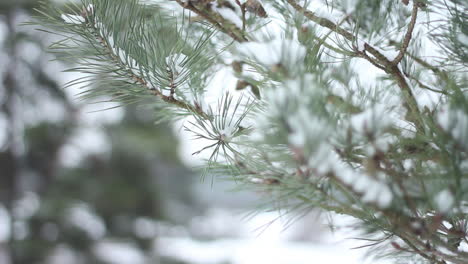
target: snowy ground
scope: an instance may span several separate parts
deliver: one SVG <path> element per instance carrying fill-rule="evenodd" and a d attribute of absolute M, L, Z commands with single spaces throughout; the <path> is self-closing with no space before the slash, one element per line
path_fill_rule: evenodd
<path fill-rule="evenodd" d="M 293 238 L 303 231 L 308 231 L 300 221 L 286 229 L 281 219 L 272 223 L 269 223 L 279 215 L 275 213 L 263 213 L 247 221 L 239 218 L 237 229 L 241 233 L 235 238 L 225 238 L 209 241 L 199 241 L 186 237 L 161 237 L 156 240 L 156 246 L 162 256 L 174 258 L 192 263 L 209 264 L 221 263 L 244 264 L 262 263 L 275 264 L 299 264 L 326 263 L 330 264 L 339 263 L 358 263 L 362 264 L 369 263 L 384 264 L 390 261 L 377 261 L 370 259 L 364 259 L 365 250 L 352 248 L 360 245 L 357 240 L 349 239 L 351 233 L 344 230 L 335 232 L 320 232 L 320 241 L 301 241 Z M 236 221 L 232 216 L 224 221 L 228 224 Z M 341 218 L 336 220 L 342 224 L 350 219 Z M 215 221 L 223 221 L 221 216 Z M 313 222 L 309 224 L 318 224 Z"/>

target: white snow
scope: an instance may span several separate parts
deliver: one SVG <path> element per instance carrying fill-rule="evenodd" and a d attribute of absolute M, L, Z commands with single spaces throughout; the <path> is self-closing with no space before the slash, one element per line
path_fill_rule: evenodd
<path fill-rule="evenodd" d="M 344 182 L 350 185 L 354 190 L 362 195 L 361 199 L 365 203 L 372 203 L 376 204 L 379 208 L 386 208 L 390 206 L 392 202 L 393 198 L 393 194 L 390 188 L 384 181 L 384 175 L 377 175 L 377 177 L 371 177 L 362 172 L 359 174 L 354 173 L 351 168 L 343 168 L 344 171 L 348 170 L 348 173 L 339 172 L 338 176 L 342 175 L 344 176 L 339 177 L 344 180 Z"/>
<path fill-rule="evenodd" d="M 248 59 L 254 60 L 261 64 L 268 66 L 274 66 L 280 64 L 287 67 L 293 66 L 301 62 L 304 58 L 306 54 L 306 49 L 297 40 L 289 39 L 282 39 L 278 38 L 273 40 L 265 42 L 248 42 L 237 45 L 237 52 Z"/>
<path fill-rule="evenodd" d="M 337 9 L 332 7 L 332 5 L 327 5 L 325 2 L 321 1 L 308 0 L 306 1 L 299 1 L 300 6 L 305 6 L 308 10 L 312 12 L 319 17 L 330 20 L 331 21 L 335 23 L 338 23 L 343 20 L 343 19 L 346 15 Z M 345 6 L 346 12 L 350 12 L 355 9 L 353 5 L 352 4 L 354 3 L 343 3 L 346 1 L 342 0 L 341 3 Z M 289 7 L 295 12 L 297 11 L 291 8 L 293 7 Z"/>
<path fill-rule="evenodd" d="M 88 4 L 88 6 L 86 8 L 87 12 L 90 14 L 94 13 L 94 5 L 92 4 Z"/>
<path fill-rule="evenodd" d="M 458 248 L 458 250 L 464 252 L 468 253 L 468 242 L 465 241 L 467 240 L 462 240 Z"/>
<path fill-rule="evenodd" d="M 393 61 L 395 59 L 399 52 L 398 50 L 390 50 L 388 49 L 384 50 L 376 46 L 373 47 L 378 51 L 390 61 Z"/>
<path fill-rule="evenodd" d="M 128 263 L 137 264 L 142 264 L 147 263 L 143 254 L 136 246 L 131 243 L 113 241 L 109 240 L 107 241 L 101 241 L 93 246 L 93 252 L 96 257 L 106 263 L 121 264 L 130 264 Z"/>
<path fill-rule="evenodd" d="M 300 108 L 297 113 L 294 114 L 287 119 L 289 125 L 292 131 L 289 135 L 289 142 L 294 146 L 299 147 L 303 147 L 306 142 L 315 141 L 319 141 L 320 139 L 324 139 L 331 133 L 331 128 L 326 121 L 314 116 L 308 111 L 304 108 Z"/>
<path fill-rule="evenodd" d="M 90 238 L 97 240 L 103 237 L 106 232 L 106 228 L 104 223 L 101 218 L 94 214 L 87 204 L 83 203 L 79 203 L 74 206 L 68 209 L 67 218 L 68 222 L 71 224 L 87 233 Z"/>
<path fill-rule="evenodd" d="M 413 168 L 414 164 L 414 161 L 411 159 L 406 159 L 404 160 L 403 160 L 402 164 L 405 170 L 406 171 L 411 170 L 409 169 Z"/>
<path fill-rule="evenodd" d="M 235 126 L 235 122 L 227 122 L 224 127 L 222 127 L 219 131 L 220 137 L 221 135 L 224 139 L 224 141 L 229 141 L 237 130 L 239 129 L 237 128 L 239 127 Z"/>
<path fill-rule="evenodd" d="M 386 113 L 385 106 L 381 105 L 376 105 L 358 114 L 352 116 L 350 121 L 353 128 L 358 132 L 362 134 L 370 133 L 377 134 L 381 132 L 384 129 L 391 125 L 391 121 Z"/>
<path fill-rule="evenodd" d="M 459 109 L 450 109 L 447 107 L 442 107 L 438 114 L 437 119 L 440 126 L 453 137 L 453 139 L 463 146 L 468 150 L 468 115 L 463 110 Z"/>
<path fill-rule="evenodd" d="M 171 95 L 171 91 L 170 88 L 163 88 L 161 89 L 160 90 L 162 95 L 168 97 Z"/>
<path fill-rule="evenodd" d="M 337 175 L 345 184 L 350 185 L 359 177 L 360 177 L 360 175 L 348 168 L 345 169 L 343 164 L 340 163 L 336 165 L 336 171 L 339 172 Z"/>
<path fill-rule="evenodd" d="M 333 264 L 337 263 L 362 264 L 391 263 L 383 260 L 364 259 L 365 250 L 355 250 L 349 249 L 358 245 L 355 240 L 349 238 L 359 236 L 346 229 L 341 230 L 339 226 L 334 233 L 321 234 L 321 229 L 326 227 L 317 219 L 316 223 L 311 225 L 310 221 L 299 220 L 291 226 L 286 228 L 289 221 L 284 217 L 280 217 L 281 212 L 259 213 L 247 220 L 240 220 L 242 216 L 234 214 L 224 214 L 224 218 L 218 218 L 219 223 L 209 223 L 212 227 L 227 229 L 228 234 L 232 228 L 240 228 L 235 234 L 223 239 L 199 241 L 191 237 L 169 236 L 157 236 L 155 247 L 161 255 L 196 264 L 230 263 L 235 264 L 267 263 L 272 264 L 303 264 L 316 263 L 322 263 Z M 353 222 L 349 218 L 334 216 L 334 225 L 350 226 Z M 319 243 L 308 241 L 307 233 L 316 238 Z"/>
<path fill-rule="evenodd" d="M 85 23 L 86 21 L 85 17 L 81 16 L 81 15 L 63 14 L 61 16 L 65 23 L 70 24 L 76 24 L 76 25 Z M 89 4 L 86 9 L 87 12 L 89 13 L 93 13 L 94 11 L 94 6 L 91 4 Z"/>
<path fill-rule="evenodd" d="M 357 47 L 358 51 L 362 52 L 363 51 L 365 50 L 365 43 L 366 45 L 365 41 L 364 41 L 360 39 L 358 39 L 357 42 Z"/>
<path fill-rule="evenodd" d="M 371 188 L 374 183 L 374 182 L 371 178 L 366 175 L 360 175 L 356 181 L 354 182 L 353 189 L 358 192 L 360 193 L 364 193 L 367 190 Z"/>
<path fill-rule="evenodd" d="M 434 197 L 434 201 L 437 208 L 440 212 L 444 213 L 448 213 L 453 206 L 455 202 L 453 195 L 450 190 L 446 189 L 445 189 L 441 191 Z"/>
<path fill-rule="evenodd" d="M 360 186 L 358 191 L 363 192 L 362 201 L 366 203 L 376 203 L 378 207 L 383 208 L 387 208 L 391 203 L 393 198 L 393 194 L 387 185 L 380 181 L 374 180 L 367 176 L 361 175 L 359 181 L 362 177 L 367 180 L 361 181 L 367 183 Z M 357 192 L 358 190 L 356 184 L 354 187 Z"/>
<path fill-rule="evenodd" d="M 385 184 L 380 183 L 379 187 L 379 191 L 380 191 L 377 197 L 377 205 L 381 208 L 386 208 L 390 206 L 393 199 L 393 194 L 389 187 Z"/>
<path fill-rule="evenodd" d="M 251 239 L 227 239 L 210 242 L 203 242 L 185 238 L 171 238 L 163 237 L 158 239 L 158 244 L 165 256 L 169 256 L 176 257 L 180 260 L 196 264 L 210 264 L 221 263 L 244 264 L 258 263 L 281 264 L 288 264 L 292 263 L 297 264 L 322 263 L 347 263 L 351 264 L 356 263 L 370 263 L 359 258 L 356 253 L 348 249 L 340 250 L 340 247 L 329 245 L 321 246 L 308 243 L 294 242 L 263 241 L 259 242 Z"/>
<path fill-rule="evenodd" d="M 458 41 L 466 46 L 468 46 L 468 35 L 467 35 L 462 32 L 461 32 L 457 35 L 457 39 Z"/>
<path fill-rule="evenodd" d="M 222 17 L 231 22 L 239 28 L 242 28 L 242 21 L 241 19 L 232 9 L 223 7 L 220 8 L 213 6 L 213 8 L 212 8 L 214 11 L 219 13 Z"/>
<path fill-rule="evenodd" d="M 340 161 L 337 156 L 333 151 L 333 147 L 329 143 L 325 142 L 321 142 L 316 148 L 312 150 L 308 162 L 309 167 L 316 169 L 318 174 L 325 175 L 331 171 L 335 168 L 335 164 Z"/>
<path fill-rule="evenodd" d="M 0 204 L 0 243 L 7 242 L 9 239 L 11 235 L 11 218 L 7 210 L 4 206 Z"/>
<path fill-rule="evenodd" d="M 65 23 L 69 24 L 73 24 L 77 25 L 82 24 L 86 22 L 86 19 L 83 17 L 79 15 L 63 14 L 62 13 L 61 17 L 64 21 Z"/>

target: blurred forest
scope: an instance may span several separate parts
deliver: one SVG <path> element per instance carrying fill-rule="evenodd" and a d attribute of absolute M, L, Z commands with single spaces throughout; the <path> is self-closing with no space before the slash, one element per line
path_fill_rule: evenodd
<path fill-rule="evenodd" d="M 63 75 L 58 73 L 68 66 L 56 61 L 50 62 L 54 58 L 43 50 L 51 43 L 50 36 L 23 24 L 30 19 L 39 0 L 0 0 L 0 213 L 0 263 L 21 264 L 52 263 L 181 263 L 162 259 L 154 253 L 154 231 L 159 221 L 182 225 L 195 208 L 191 191 L 192 182 L 199 180 L 178 161 L 176 141 L 170 128 L 166 124 L 155 126 L 152 114 L 130 105 L 113 110 L 90 113 L 94 110 L 105 110 L 110 105 L 102 104 L 90 105 L 86 102 L 79 102 L 76 96 L 77 90 L 63 90 Z M 125 259 L 129 256 L 133 256 L 132 261 Z"/>

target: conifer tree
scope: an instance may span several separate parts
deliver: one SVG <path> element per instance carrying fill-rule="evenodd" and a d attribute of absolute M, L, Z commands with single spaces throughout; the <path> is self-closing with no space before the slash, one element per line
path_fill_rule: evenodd
<path fill-rule="evenodd" d="M 206 145 L 194 155 L 209 153 L 204 173 L 221 177 L 231 176 L 242 188 L 262 189 L 267 197 L 292 213 L 318 208 L 356 218 L 370 242 L 368 246 L 376 257 L 411 258 L 416 262 L 464 264 L 468 262 L 468 13 L 468 2 L 457 0 L 178 0 L 171 1 L 130 0 L 82 0 L 79 4 L 71 3 L 68 10 L 52 10 L 47 6 L 39 10 L 49 18 L 39 23 L 64 39 L 51 45 L 51 51 L 77 65 L 73 70 L 88 75 L 69 84 L 83 86 L 83 97 L 105 96 L 123 104 L 140 102 L 144 98 L 152 98 L 157 110 L 153 115 L 160 120 L 185 120 L 185 129 Z M 217 73 L 228 71 L 235 77 L 235 82 L 212 82 Z"/>

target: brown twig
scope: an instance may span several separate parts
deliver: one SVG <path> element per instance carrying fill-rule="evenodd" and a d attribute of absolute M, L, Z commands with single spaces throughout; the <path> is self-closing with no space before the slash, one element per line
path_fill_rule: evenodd
<path fill-rule="evenodd" d="M 344 37 L 349 40 L 354 40 L 354 35 L 337 25 L 329 19 L 317 16 L 312 12 L 301 6 L 294 0 L 287 0 L 287 1 L 293 8 L 302 13 L 310 20 L 324 27 L 328 28 Z"/>
<path fill-rule="evenodd" d="M 240 7 L 242 15 L 242 30 L 245 35 L 246 25 L 246 9 L 245 4 L 241 4 L 239 0 L 236 0 L 237 5 Z"/>
<path fill-rule="evenodd" d="M 381 65 L 374 59 L 368 56 L 366 52 L 364 51 L 361 52 L 359 52 L 357 53 L 361 55 L 361 57 L 362 57 L 369 61 L 372 64 L 376 67 L 384 71 L 385 71 L 385 67 Z"/>
<path fill-rule="evenodd" d="M 220 30 L 220 31 L 225 33 L 235 40 L 239 42 L 244 42 L 248 41 L 242 32 L 233 24 L 227 21 L 215 12 L 210 12 L 205 9 L 207 8 L 197 8 L 191 1 L 175 0 L 179 5 L 193 12 L 202 17 L 209 22 L 214 26 Z"/>
<path fill-rule="evenodd" d="M 416 22 L 419 6 L 418 1 L 414 0 L 413 2 L 413 6 L 410 23 L 409 23 L 407 31 L 401 45 L 399 53 L 394 59 L 391 63 L 395 65 L 399 63 L 403 58 L 409 45 Z"/>

